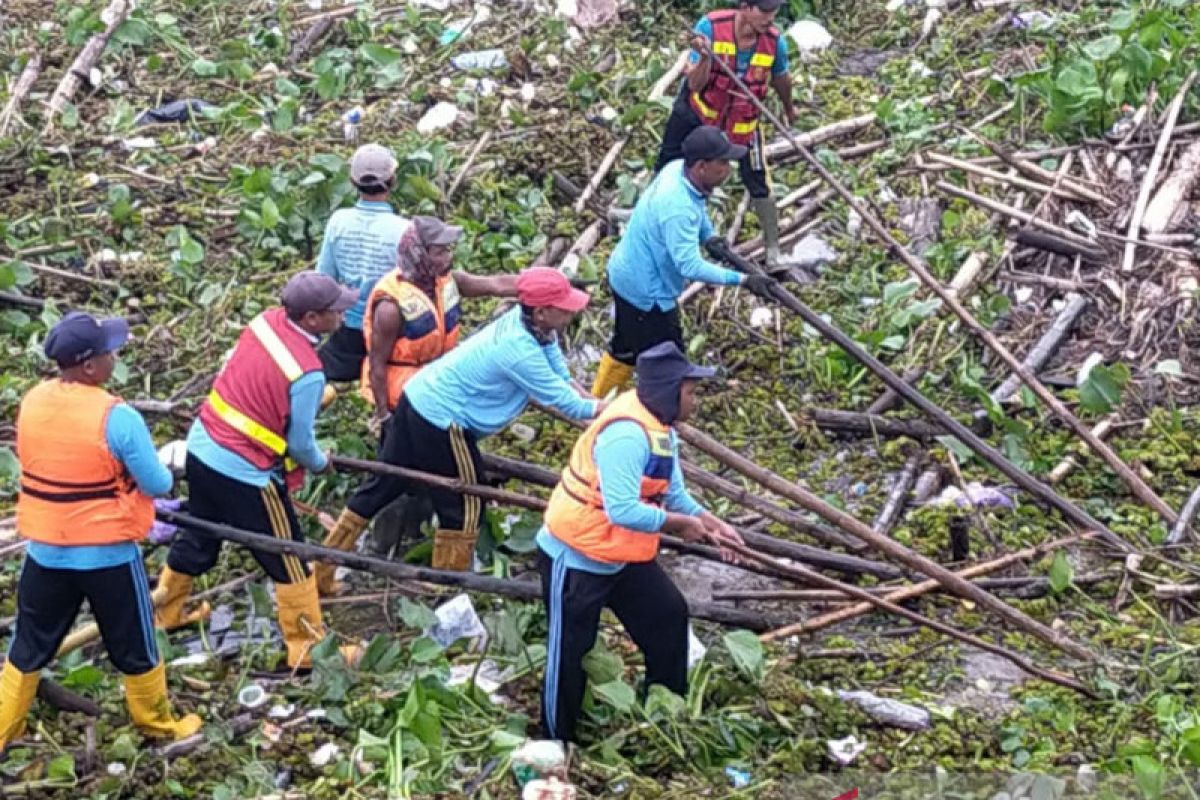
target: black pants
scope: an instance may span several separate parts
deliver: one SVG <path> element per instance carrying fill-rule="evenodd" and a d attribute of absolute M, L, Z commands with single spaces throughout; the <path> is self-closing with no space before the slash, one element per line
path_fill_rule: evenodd
<path fill-rule="evenodd" d="M 539 549 L 538 564 L 549 625 L 548 650 L 542 701 L 542 732 L 549 738 L 574 741 L 586 680 L 582 659 L 594 647 L 602 608 L 611 608 L 644 655 L 646 668 L 645 686 L 660 684 L 680 696 L 687 692 L 688 609 L 683 595 L 656 561 L 628 565 L 613 575 L 602 575 L 568 568 L 563 559 L 553 560 Z"/>
<path fill-rule="evenodd" d="M 703 123 L 691 107 L 685 94 L 681 94 L 675 101 L 664 133 L 654 171 L 658 172 L 669 162 L 683 157 L 682 148 L 683 141 L 691 131 Z M 756 134 L 747 154 L 739 161 L 739 172 L 744 186 L 752 198 L 761 198 L 770 196 L 771 192 L 762 147 L 761 126 Z"/>
<path fill-rule="evenodd" d="M 393 555 L 401 556 L 400 548 L 421 538 L 422 526 L 432 518 L 434 510 L 426 487 L 411 486 L 406 492 L 376 514 L 371 530 L 371 548 L 376 555 L 385 556 Z M 389 427 L 385 427 L 381 434 L 376 459 L 383 461 L 384 448 Z"/>
<path fill-rule="evenodd" d="M 83 600 L 87 600 L 110 658 L 116 668 L 126 675 L 141 675 L 156 667 L 159 662 L 150 592 L 140 553 L 133 561 L 119 566 L 88 570 L 53 569 L 42 566 L 27 555 L 19 578 L 16 626 L 7 659 L 24 674 L 39 671 L 51 661 L 78 616 Z"/>
<path fill-rule="evenodd" d="M 630 303 L 613 291 L 615 314 L 614 327 L 608 350 L 614 359 L 628 365 L 635 365 L 637 356 L 644 351 L 664 341 L 674 341 L 681 351 L 686 353 L 678 304 L 666 312 L 653 306 L 650 311 L 643 311 Z"/>
<path fill-rule="evenodd" d="M 360 379 L 362 363 L 368 354 L 362 328 L 352 328 L 342 324 L 317 350 L 327 381 L 356 381 Z"/>
<path fill-rule="evenodd" d="M 468 483 L 479 483 L 483 472 L 482 463 L 475 436 L 456 426 L 443 430 L 431 424 L 410 405 L 406 396 L 402 396 L 388 423 L 378 457 L 386 463 L 455 478 Z M 393 476 L 373 475 L 346 504 L 351 511 L 369 520 L 403 494 L 429 494 L 440 528 L 465 531 L 478 531 L 482 511 L 482 501 L 477 497 L 464 495 L 448 490 L 416 484 Z"/>
<path fill-rule="evenodd" d="M 281 480 L 272 480 L 266 487 L 258 487 L 232 479 L 213 469 L 189 453 L 186 464 L 186 472 L 189 488 L 188 512 L 199 518 L 287 540 L 303 541 L 303 535 L 286 487 Z M 204 533 L 181 528 L 173 541 L 166 563 L 175 572 L 198 577 L 215 566 L 221 550 L 222 540 Z M 296 556 L 274 554 L 251 549 L 251 553 L 270 578 L 279 583 L 300 583 L 309 575 L 308 565 Z"/>

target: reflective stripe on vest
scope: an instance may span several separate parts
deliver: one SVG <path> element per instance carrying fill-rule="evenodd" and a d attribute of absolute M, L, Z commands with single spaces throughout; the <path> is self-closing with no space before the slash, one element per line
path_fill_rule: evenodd
<path fill-rule="evenodd" d="M 609 518 L 605 509 L 593 453 L 599 434 L 610 425 L 620 421 L 633 421 L 643 429 L 650 446 L 650 457 L 644 466 L 639 492 L 640 501 L 660 507 L 670 486 L 675 456 L 669 428 L 661 424 L 638 400 L 634 391 L 629 391 L 619 397 L 596 419 L 576 442 L 567 466 L 552 494 L 545 515 L 545 524 L 552 535 L 589 558 L 606 563 L 637 563 L 652 560 L 658 551 L 659 534 L 635 531 L 615 525 Z"/>

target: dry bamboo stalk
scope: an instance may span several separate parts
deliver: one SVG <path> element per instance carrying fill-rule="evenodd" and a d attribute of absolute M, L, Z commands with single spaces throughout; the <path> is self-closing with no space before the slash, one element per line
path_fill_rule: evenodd
<path fill-rule="evenodd" d="M 1015 175 L 1008 175 L 977 164 L 937 153 L 932 152 L 925 155 L 930 159 L 963 171 L 982 176 L 1003 184 L 1009 184 L 1040 193 L 1075 201 L 1086 199 L 1070 189 L 1059 188 Z M 1106 199 L 1105 203 L 1110 206 L 1114 205 L 1112 201 Z"/>
<path fill-rule="evenodd" d="M 976 132 L 963 128 L 962 130 L 993 151 L 1001 162 L 1005 163 L 1027 176 L 1036 180 L 1052 184 L 1057 188 L 1066 188 L 1086 199 L 1099 204 L 1112 206 L 1112 202 L 1102 194 L 1084 185 L 1076 179 L 1068 177 L 1065 170 L 1051 171 L 1026 161 L 1017 154 L 1010 153 L 1004 148 Z M 1069 148 L 1063 155 L 1073 155 L 1076 148 Z M 977 160 L 972 160 L 976 163 L 982 163 Z"/>
<path fill-rule="evenodd" d="M 1178 91 L 1170 106 L 1154 153 L 1143 179 L 1132 214 L 1127 235 L 1130 240 L 1136 240 L 1148 202 L 1164 158 L 1185 99 L 1199 72 L 1193 71 L 1187 77 Z M 1129 272 L 1133 270 L 1137 246 L 1134 241 L 1126 242 L 1121 268 L 1122 272 Z"/>
<path fill-rule="evenodd" d="M 1081 235 L 1043 220 L 1028 212 L 1022 211 L 1002 202 L 984 196 L 944 181 L 938 181 L 934 187 L 948 194 L 962 198 L 987 209 L 1008 216 L 1035 227 L 1048 231 L 1082 247 L 1094 247 L 1094 243 Z"/>
<path fill-rule="evenodd" d="M 770 120 L 786 138 L 767 144 L 764 148 L 764 157 L 771 161 L 792 151 L 792 147 L 789 138 L 794 138 L 807 148 L 841 136 L 856 132 L 873 124 L 877 118 L 876 113 L 867 113 L 860 116 L 838 121 L 803 133 L 793 135 L 787 132 L 788 128 L 776 118 Z"/>
<path fill-rule="evenodd" d="M 573 206 L 575 213 L 582 213 L 588 202 L 607 176 L 622 151 L 628 142 L 628 137 L 623 137 L 612 145 L 591 177 Z"/>
<path fill-rule="evenodd" d="M 1200 142 L 1194 142 L 1183 153 L 1170 176 L 1165 180 L 1148 205 L 1143 216 L 1141 228 L 1145 234 L 1162 234 L 1172 229 L 1179 222 L 1193 187 L 1200 176 Z"/>
<path fill-rule="evenodd" d="M 951 293 L 956 297 L 960 297 L 969 290 L 988 262 L 988 254 L 984 251 L 973 251 L 965 260 L 947 287 L 947 291 Z"/>
<path fill-rule="evenodd" d="M 1078 294 L 1071 294 L 1066 298 L 1066 303 L 1053 322 L 1028 353 L 1022 363 L 1026 369 L 1035 374 L 1040 371 L 1059 348 L 1079 317 L 1089 304 L 1088 297 Z M 997 403 L 1005 403 L 1015 394 L 1020 387 L 1021 382 L 1019 376 L 1010 376 L 990 396 Z"/>
<path fill-rule="evenodd" d="M 1170 545 L 1176 545 L 1182 542 L 1189 533 L 1193 519 L 1200 508 L 1200 487 L 1197 487 L 1189 497 L 1182 510 L 1178 520 L 1163 544 Z"/>
<path fill-rule="evenodd" d="M 40 52 L 33 52 L 27 62 L 11 92 L 9 100 L 0 116 L 0 136 L 6 135 L 13 120 L 21 121 L 19 110 L 21 104 L 32 89 L 40 73 L 42 57 Z"/>
<path fill-rule="evenodd" d="M 112 35 L 125 21 L 133 10 L 134 4 L 131 0 L 112 0 L 100 17 L 106 26 L 104 30 L 95 34 L 90 38 L 61 79 L 48 103 L 47 114 L 44 126 L 44 132 L 51 129 L 56 118 L 73 98 L 101 57 Z"/>
<path fill-rule="evenodd" d="M 888 535 L 891 529 L 900 518 L 917 477 L 923 458 L 923 453 L 918 450 L 909 456 L 894 485 L 889 492 L 886 502 L 873 523 L 872 529 L 882 535 Z"/>
<path fill-rule="evenodd" d="M 671 68 L 654 84 L 649 95 L 649 100 L 653 101 L 665 95 L 682 74 L 686 67 L 689 56 L 691 50 L 682 50 Z"/>
<path fill-rule="evenodd" d="M 605 221 L 597 220 L 590 224 L 568 250 L 560 263 L 559 270 L 570 277 L 576 273 L 580 262 L 596 245 L 604 235 L 605 229 Z"/>
<path fill-rule="evenodd" d="M 1077 465 L 1077 461 L 1073 455 L 1068 455 L 1053 468 L 1046 478 L 1050 484 L 1056 484 L 1062 481 Z M 1105 418 L 1092 428 L 1092 433 L 1099 438 L 1104 438 L 1113 428 L 1117 418 L 1114 414 Z"/>
<path fill-rule="evenodd" d="M 804 567 L 786 565 L 743 546 L 733 545 L 729 547 L 745 558 L 769 564 L 780 571 L 792 575 L 798 580 L 805 580 L 815 585 L 838 590 L 850 596 L 863 600 L 865 604 L 904 618 L 960 641 L 1004 658 L 1017 666 L 1028 674 L 1091 696 L 1092 692 L 1076 678 L 1039 667 L 1024 656 L 1007 648 L 992 643 L 942 622 L 924 616 L 864 590 L 827 577 Z"/>
<path fill-rule="evenodd" d="M 1080 282 L 1032 273 L 1025 273 L 1017 271 L 1010 271 L 999 274 L 1001 279 L 1012 283 L 1042 285 L 1068 292 L 1077 292 L 1086 289 L 1086 285 Z"/>
<path fill-rule="evenodd" d="M 956 571 L 954 575 L 963 580 L 990 574 L 1020 562 L 1031 560 L 1087 538 L 1087 533 L 1064 538 L 1009 554 Z M 771 641 L 789 636 L 811 633 L 866 614 L 873 610 L 874 606 L 864 602 L 835 611 L 764 634 L 760 638 L 764 641 Z M 930 580 L 900 588 L 883 596 L 887 600 L 896 603 L 907 601 L 939 589 L 943 584 L 936 580 Z"/>
<path fill-rule="evenodd" d="M 932 578 L 951 593 L 973 601 L 982 608 L 992 612 L 1014 627 L 1030 634 L 1074 657 L 1093 662 L 1099 657 L 1092 651 L 979 588 L 932 560 L 885 536 L 881 536 L 864 523 L 799 486 L 755 464 L 740 454 L 686 424 L 678 424 L 676 430 L 682 439 L 722 463 L 757 481 L 770 490 L 817 514 L 832 524 L 906 566 Z"/>
<path fill-rule="evenodd" d="M 452 199 L 467 173 L 470 169 L 483 149 L 490 143 L 493 135 L 492 131 L 487 131 L 480 138 L 470 152 L 467 159 L 447 191 L 445 197 L 447 203 Z"/>

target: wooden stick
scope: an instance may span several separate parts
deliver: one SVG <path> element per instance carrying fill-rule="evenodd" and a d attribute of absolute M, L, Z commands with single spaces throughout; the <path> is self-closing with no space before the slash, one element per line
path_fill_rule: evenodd
<path fill-rule="evenodd" d="M 972 634 L 964 632 L 952 626 L 911 611 L 884 598 L 877 597 L 868 592 L 827 577 L 803 567 L 786 565 L 776 562 L 777 569 L 795 574 L 797 578 L 807 578 L 815 585 L 836 589 L 864 601 L 868 605 L 904 618 L 960 641 L 1004 658 L 1029 674 L 1055 684 L 1067 687 L 1089 696 L 1095 696 L 1084 684 L 1072 677 L 1039 667 L 1022 655 L 1007 648 L 986 641 Z M 729 545 L 731 549 L 745 557 L 766 563 L 776 561 L 743 546 Z"/>
<path fill-rule="evenodd" d="M 916 439 L 930 439 L 941 435 L 944 431 L 938 426 L 918 420 L 901 420 L 865 413 L 813 407 L 802 410 L 802 416 L 821 428 L 826 430 L 871 436 L 892 437 L 906 437 Z"/>
<path fill-rule="evenodd" d="M 0 115 L 0 136 L 6 135 L 13 121 L 21 121 L 19 110 L 21 104 L 32 89 L 40 73 L 42 62 L 42 54 L 36 50 L 31 55 L 12 90 L 9 99 Z"/>
<path fill-rule="evenodd" d="M 1043 231 L 1036 231 L 1026 228 L 1017 231 L 1014 237 L 1017 243 L 1072 258 L 1078 256 L 1091 263 L 1103 263 L 1107 258 L 1107 253 L 1102 249 L 1096 246 L 1086 247 Z"/>
<path fill-rule="evenodd" d="M 807 132 L 798 134 L 791 134 L 786 126 L 777 119 L 768 117 L 785 138 L 775 140 L 764 147 L 764 156 L 769 160 L 774 160 L 792 151 L 791 140 L 795 140 L 805 147 L 812 147 L 835 138 L 854 133 L 875 123 L 877 115 L 872 112 L 825 125 Z"/>
<path fill-rule="evenodd" d="M 777 116 L 749 91 L 742 80 L 723 60 L 714 59 L 714 63 L 728 75 L 733 83 L 743 92 L 765 117 L 778 127 L 804 159 L 860 216 L 864 222 L 905 264 L 964 324 L 969 331 L 977 336 L 1018 375 L 1042 402 L 1116 472 L 1138 498 L 1173 523 L 1178 516 L 1118 455 L 1101 440 L 1091 435 L 1089 430 L 1033 373 L 1029 372 L 990 330 L 981 324 L 957 298 L 949 294 L 927 267 L 896 239 L 885 225 L 808 150 L 783 125 Z M 1035 481 L 1043 498 L 1048 493 L 1063 502 L 1049 487 Z M 898 388 L 913 393 L 911 388 L 897 380 Z M 1123 541 L 1109 531 L 1112 540 Z M 1107 530 L 1102 525 L 1097 530 Z"/>
<path fill-rule="evenodd" d="M 1041 285 L 1063 291 L 1076 292 L 1084 290 L 1088 287 L 1081 282 L 1033 273 L 1026 273 L 1013 270 L 1001 273 L 999 277 L 1003 280 L 1019 284 Z"/>
<path fill-rule="evenodd" d="M 1059 348 L 1080 316 L 1089 304 L 1088 298 L 1079 294 L 1070 294 L 1067 298 L 1064 306 L 1050 326 L 1022 361 L 1022 366 L 1032 373 L 1040 372 L 1049 360 Z M 992 400 L 998 403 L 1005 403 L 1020 389 L 1021 377 L 1013 375 L 1004 381 L 991 395 Z"/>
<path fill-rule="evenodd" d="M 90 72 L 100 59 L 112 35 L 125 21 L 133 10 L 134 4 L 131 0 L 113 0 L 101 14 L 101 20 L 106 22 L 105 29 L 91 37 L 63 76 L 48 103 L 43 132 L 51 130 L 56 118 L 73 99 L 79 89 L 89 78 Z"/>
<path fill-rule="evenodd" d="M 971 288 L 988 262 L 990 256 L 984 251 L 973 251 L 964 261 L 948 286 L 948 291 L 956 297 L 960 297 L 969 292 Z"/>
<path fill-rule="evenodd" d="M 1009 153 L 1005 148 L 976 132 L 966 128 L 959 128 L 997 154 L 998 160 L 1010 166 L 1019 172 L 1035 180 L 1052 184 L 1056 189 L 1065 188 L 1077 195 L 1092 202 L 1111 207 L 1113 203 L 1109 198 L 1069 177 L 1063 172 L 1054 172 L 1028 162 L 1016 154 Z M 980 164 L 981 160 L 972 160 L 972 163 Z M 1063 155 L 1071 155 L 1072 149 Z"/>
<path fill-rule="evenodd" d="M 652 88 L 648 98 L 652 101 L 664 96 L 672 87 L 675 82 L 679 79 L 686 67 L 688 61 L 690 50 L 682 50 L 676 60 L 668 71 L 662 75 Z"/>
<path fill-rule="evenodd" d="M 482 151 L 490 142 L 493 135 L 492 131 L 487 131 L 480 138 L 470 152 L 466 161 L 454 179 L 446 194 L 445 198 L 446 204 L 450 202 L 463 180 L 465 176 Z"/>
<path fill-rule="evenodd" d="M 900 400 L 900 396 L 890 387 L 885 387 L 883 392 L 866 410 L 866 414 L 882 414 L 894 407 Z M 912 386 L 923 377 L 927 370 L 926 366 L 919 366 L 906 371 L 900 378 L 907 384 Z"/>
<path fill-rule="evenodd" d="M 1170 532 L 1164 543 L 1167 546 L 1180 544 L 1191 531 L 1191 525 L 1200 507 L 1200 486 L 1198 486 L 1189 497 L 1182 510 L 1178 520 Z"/>
<path fill-rule="evenodd" d="M 1062 481 L 1078 463 L 1073 455 L 1068 455 L 1053 468 L 1047 477 L 1047 482 L 1053 485 Z M 1110 415 L 1095 425 L 1092 429 L 1092 434 L 1103 439 L 1112 430 L 1117 419 L 1117 415 Z"/>
<path fill-rule="evenodd" d="M 1080 234 L 1041 219 L 1029 212 L 1023 211 L 1009 205 L 940 180 L 934 186 L 947 194 L 964 199 L 992 211 L 1005 215 L 1054 234 L 1083 248 L 1095 248 L 1094 243 Z"/>
<path fill-rule="evenodd" d="M 295 68 L 298 63 L 305 58 L 316 44 L 327 35 L 336 25 L 340 25 L 345 17 L 325 15 L 319 18 L 307 29 L 302 37 L 297 41 L 287 59 L 286 63 L 289 69 Z"/>
<path fill-rule="evenodd" d="M 1022 630 L 1075 657 L 1088 661 L 1098 661 L 1098 656 L 1089 649 L 982 590 L 934 561 L 875 531 L 859 520 L 792 482 L 786 481 L 756 465 L 748 459 L 683 422 L 676 426 L 677 433 L 687 442 L 721 462 L 758 481 L 777 493 L 790 499 L 824 518 L 844 531 L 866 542 L 878 551 L 942 584 L 949 592 L 973 601 L 982 608 L 992 612 L 1017 629 Z M 829 582 L 815 584 L 835 588 Z"/>
<path fill-rule="evenodd" d="M 918 450 L 910 455 L 901 471 L 897 476 L 893 486 L 889 492 L 886 503 L 877 516 L 872 526 L 873 531 L 881 535 L 889 535 L 890 530 L 900 518 L 918 474 L 923 458 L 923 453 Z"/>
<path fill-rule="evenodd" d="M 629 141 L 628 137 L 623 137 L 612 145 L 583 189 L 572 208 L 576 214 L 582 213 L 592 196 L 601 185 L 622 151 Z"/>
<path fill-rule="evenodd" d="M 1147 235 L 1165 233 L 1173 228 L 1181 219 L 1186 208 L 1186 201 L 1200 175 L 1200 142 L 1194 142 L 1187 148 L 1179 159 L 1171 175 L 1165 180 L 1148 205 L 1143 216 L 1141 228 Z"/>
<path fill-rule="evenodd" d="M 570 277 L 574 276 L 583 257 L 587 255 L 603 237 L 606 227 L 605 221 L 598 219 L 588 226 L 572 245 L 564 256 L 559 267 L 562 272 Z"/>
<path fill-rule="evenodd" d="M 1039 558 L 1045 554 L 1078 542 L 1086 538 L 1087 534 L 1068 537 L 1025 549 L 961 569 L 952 574 L 964 580 L 996 572 L 1017 563 Z M 771 641 L 790 636 L 811 633 L 869 613 L 874 608 L 870 603 L 863 602 L 763 634 L 763 641 Z M 916 598 L 944 587 L 939 581 L 929 580 L 888 592 L 884 597 L 888 602 L 899 603 Z"/>
<path fill-rule="evenodd" d="M 407 581 L 419 581 L 526 600 L 534 600 L 542 597 L 538 582 L 500 579 L 470 572 L 447 571 L 414 566 L 371 556 L 324 547 L 304 542 L 279 539 L 269 535 L 252 532 L 176 512 L 159 511 L 158 516 L 163 520 L 202 534 L 237 543 L 255 550 L 294 556 L 305 560 L 337 564 L 361 571 Z M 769 625 L 768 616 L 711 603 L 689 600 L 689 615 L 701 619 L 761 631 Z"/>
<path fill-rule="evenodd" d="M 1008 175 L 977 164 L 937 153 L 932 152 L 926 154 L 929 159 L 966 172 L 977 174 L 998 182 L 1016 186 L 1040 193 L 1075 201 L 1085 199 L 1072 190 L 1060 188 L 1017 176 Z M 1110 207 L 1114 205 L 1113 201 L 1104 198 L 1104 203 Z"/>
<path fill-rule="evenodd" d="M 1199 72 L 1194 70 L 1190 73 L 1181 86 L 1168 110 L 1166 118 L 1151 161 L 1144 176 L 1133 210 L 1127 235 L 1130 240 L 1135 240 L 1140 230 L 1144 214 L 1181 110 L 1188 93 Z M 1121 268 L 1122 272 L 1132 272 L 1137 246 L 1133 241 L 1126 243 Z"/>
<path fill-rule="evenodd" d="M 112 280 L 97 278 L 22 259 L 16 259 L 35 271 L 56 277 L 111 289 L 120 289 L 118 282 Z"/>

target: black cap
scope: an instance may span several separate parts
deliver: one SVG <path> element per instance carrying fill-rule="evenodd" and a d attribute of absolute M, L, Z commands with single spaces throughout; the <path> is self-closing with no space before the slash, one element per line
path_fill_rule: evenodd
<path fill-rule="evenodd" d="M 90 314 L 76 311 L 66 314 L 51 330 L 44 343 L 44 351 L 46 356 L 58 363 L 60 367 L 67 368 L 79 365 L 91 358 L 114 351 L 125 343 L 129 336 L 129 326 L 124 318 L 98 320 Z"/>
<path fill-rule="evenodd" d="M 736 161 L 744 157 L 748 151 L 747 147 L 731 143 L 722 131 L 712 126 L 701 125 L 688 134 L 683 141 L 682 150 L 685 162 L 723 160 Z"/>
<path fill-rule="evenodd" d="M 686 380 L 697 380 L 710 378 L 716 375 L 717 369 L 709 367 L 702 367 L 691 363 L 683 354 L 675 342 L 668 340 L 643 351 L 636 359 L 636 369 L 639 383 L 651 377 L 655 382 L 676 383 Z"/>

